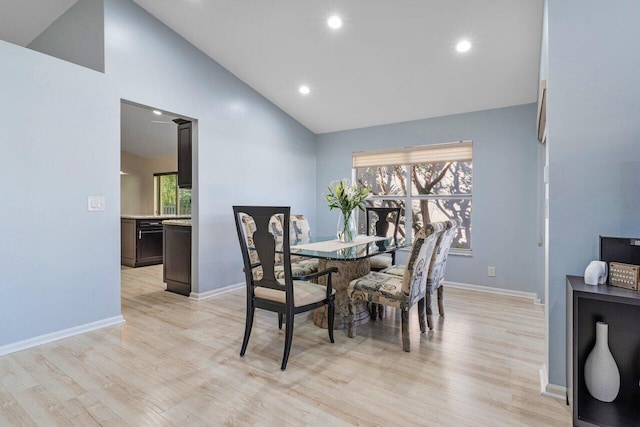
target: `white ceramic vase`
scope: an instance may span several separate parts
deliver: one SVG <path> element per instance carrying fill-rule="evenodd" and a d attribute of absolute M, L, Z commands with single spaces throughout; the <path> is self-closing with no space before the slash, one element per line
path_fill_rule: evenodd
<path fill-rule="evenodd" d="M 596 342 L 594 347 L 586 360 L 584 372 L 586 385 L 589 392 L 594 398 L 604 402 L 611 402 L 617 397 L 620 387 L 620 376 L 618 368 L 608 345 L 608 324 L 601 322 L 596 322 Z"/>

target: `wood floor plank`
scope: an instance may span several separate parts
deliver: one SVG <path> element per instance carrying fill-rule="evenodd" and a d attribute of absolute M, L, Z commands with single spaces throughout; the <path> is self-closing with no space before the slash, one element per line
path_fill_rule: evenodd
<path fill-rule="evenodd" d="M 80 426 L 167 425 L 334 425 L 412 425 L 457 426 L 497 425 L 570 426 L 570 411 L 562 401 L 540 395 L 538 370 L 544 359 L 544 308 L 524 299 L 449 288 L 445 291 L 446 317 L 434 316 L 434 330 L 420 334 L 415 308 L 410 314 L 411 353 L 402 351 L 400 313 L 387 307 L 385 318 L 359 327 L 356 338 L 349 338 L 344 331 L 335 331 L 335 344 L 329 342 L 326 330 L 315 327 L 307 314 L 296 316 L 293 343 L 287 371 L 279 371 L 284 343 L 284 330 L 277 329 L 277 315 L 258 310 L 247 352 L 243 359 L 238 355 L 244 329 L 244 289 L 199 302 L 164 291 L 161 265 L 141 268 L 122 267 L 122 312 L 127 322 L 121 326 L 103 329 L 0 357 L 0 425 L 76 425 Z"/>

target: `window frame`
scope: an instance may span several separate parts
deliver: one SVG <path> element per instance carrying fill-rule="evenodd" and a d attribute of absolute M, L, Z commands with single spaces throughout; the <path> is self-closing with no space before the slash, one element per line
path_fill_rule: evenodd
<path fill-rule="evenodd" d="M 191 215 L 189 214 L 180 212 L 180 188 L 178 185 L 178 172 L 176 171 L 174 172 L 161 172 L 153 174 L 154 180 L 154 209 L 155 215 L 162 216 L 161 207 L 161 185 L 160 181 L 162 176 L 176 175 L 175 195 L 176 205 L 175 204 L 176 211 L 175 216 Z"/>
<path fill-rule="evenodd" d="M 473 173 L 471 177 L 471 193 L 442 195 L 412 195 L 413 189 L 413 181 L 411 178 L 411 169 L 414 164 L 421 164 L 419 163 L 410 163 L 401 165 L 407 172 L 404 178 L 405 181 L 406 195 L 371 195 L 369 200 L 374 201 L 399 200 L 403 200 L 405 204 L 405 221 L 404 225 L 405 231 L 405 235 L 409 238 L 413 239 L 413 215 L 412 202 L 421 200 L 454 199 L 461 199 L 473 201 Z M 473 252 L 473 238 L 468 249 L 456 248 L 452 246 L 449 253 L 462 256 L 472 256 Z M 357 172 L 358 168 L 352 166 L 352 182 L 357 182 Z M 471 208 L 471 218 L 469 229 L 472 230 L 473 218 L 473 208 Z M 407 207 L 409 207 L 411 214 L 407 215 Z M 470 161 L 473 166 L 473 157 Z M 387 165 L 379 165 L 382 166 L 389 166 Z"/>

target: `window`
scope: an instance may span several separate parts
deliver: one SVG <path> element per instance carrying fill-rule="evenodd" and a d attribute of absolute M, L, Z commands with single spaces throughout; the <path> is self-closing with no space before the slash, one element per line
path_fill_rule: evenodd
<path fill-rule="evenodd" d="M 399 235 L 410 237 L 426 223 L 450 219 L 454 219 L 460 224 L 452 246 L 452 250 L 471 251 L 472 174 L 472 141 L 461 142 L 381 151 L 361 152 L 352 154 L 355 177 L 361 184 L 371 187 L 373 191 L 372 203 L 376 206 L 397 206 L 403 209 L 399 224 Z M 359 222 L 362 233 L 365 222 L 363 215 Z"/>
<path fill-rule="evenodd" d="M 191 189 L 183 189 L 178 187 L 177 182 L 177 172 L 170 172 L 168 173 L 160 173 L 154 174 L 154 187 L 155 199 L 154 203 L 156 215 L 191 215 Z"/>

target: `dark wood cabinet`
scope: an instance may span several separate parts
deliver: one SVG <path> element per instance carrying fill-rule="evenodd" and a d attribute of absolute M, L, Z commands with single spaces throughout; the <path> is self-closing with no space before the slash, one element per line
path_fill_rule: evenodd
<path fill-rule="evenodd" d="M 173 120 L 178 126 L 178 186 L 182 188 L 192 189 L 192 122 L 184 119 L 175 119 Z"/>
<path fill-rule="evenodd" d="M 121 217 L 121 264 L 132 267 L 137 267 L 161 264 L 163 261 L 163 230 L 162 221 L 169 217 L 148 217 L 136 218 L 136 216 Z"/>
<path fill-rule="evenodd" d="M 163 279 L 167 286 L 167 291 L 175 292 L 182 295 L 189 296 L 191 291 L 191 226 L 175 225 L 170 225 L 164 224 L 164 256 Z"/>
<path fill-rule="evenodd" d="M 136 257 L 136 220 L 132 219 L 121 219 L 121 264 L 128 266 L 135 267 Z"/>
<path fill-rule="evenodd" d="M 156 220 L 140 219 L 123 219 L 121 221 L 121 264 L 132 267 L 148 266 L 162 263 L 162 230 L 161 219 Z"/>
<path fill-rule="evenodd" d="M 567 387 L 568 401 L 572 408 L 574 426 L 623 426 L 640 425 L 640 343 L 640 331 L 637 327 L 640 317 L 640 292 L 606 285 L 591 286 L 585 284 L 582 277 L 574 276 L 567 276 Z M 587 390 L 584 375 L 585 362 L 595 343 L 595 325 L 599 320 L 608 324 L 608 344 L 620 372 L 620 392 L 612 403 L 602 402 L 592 397 Z"/>

